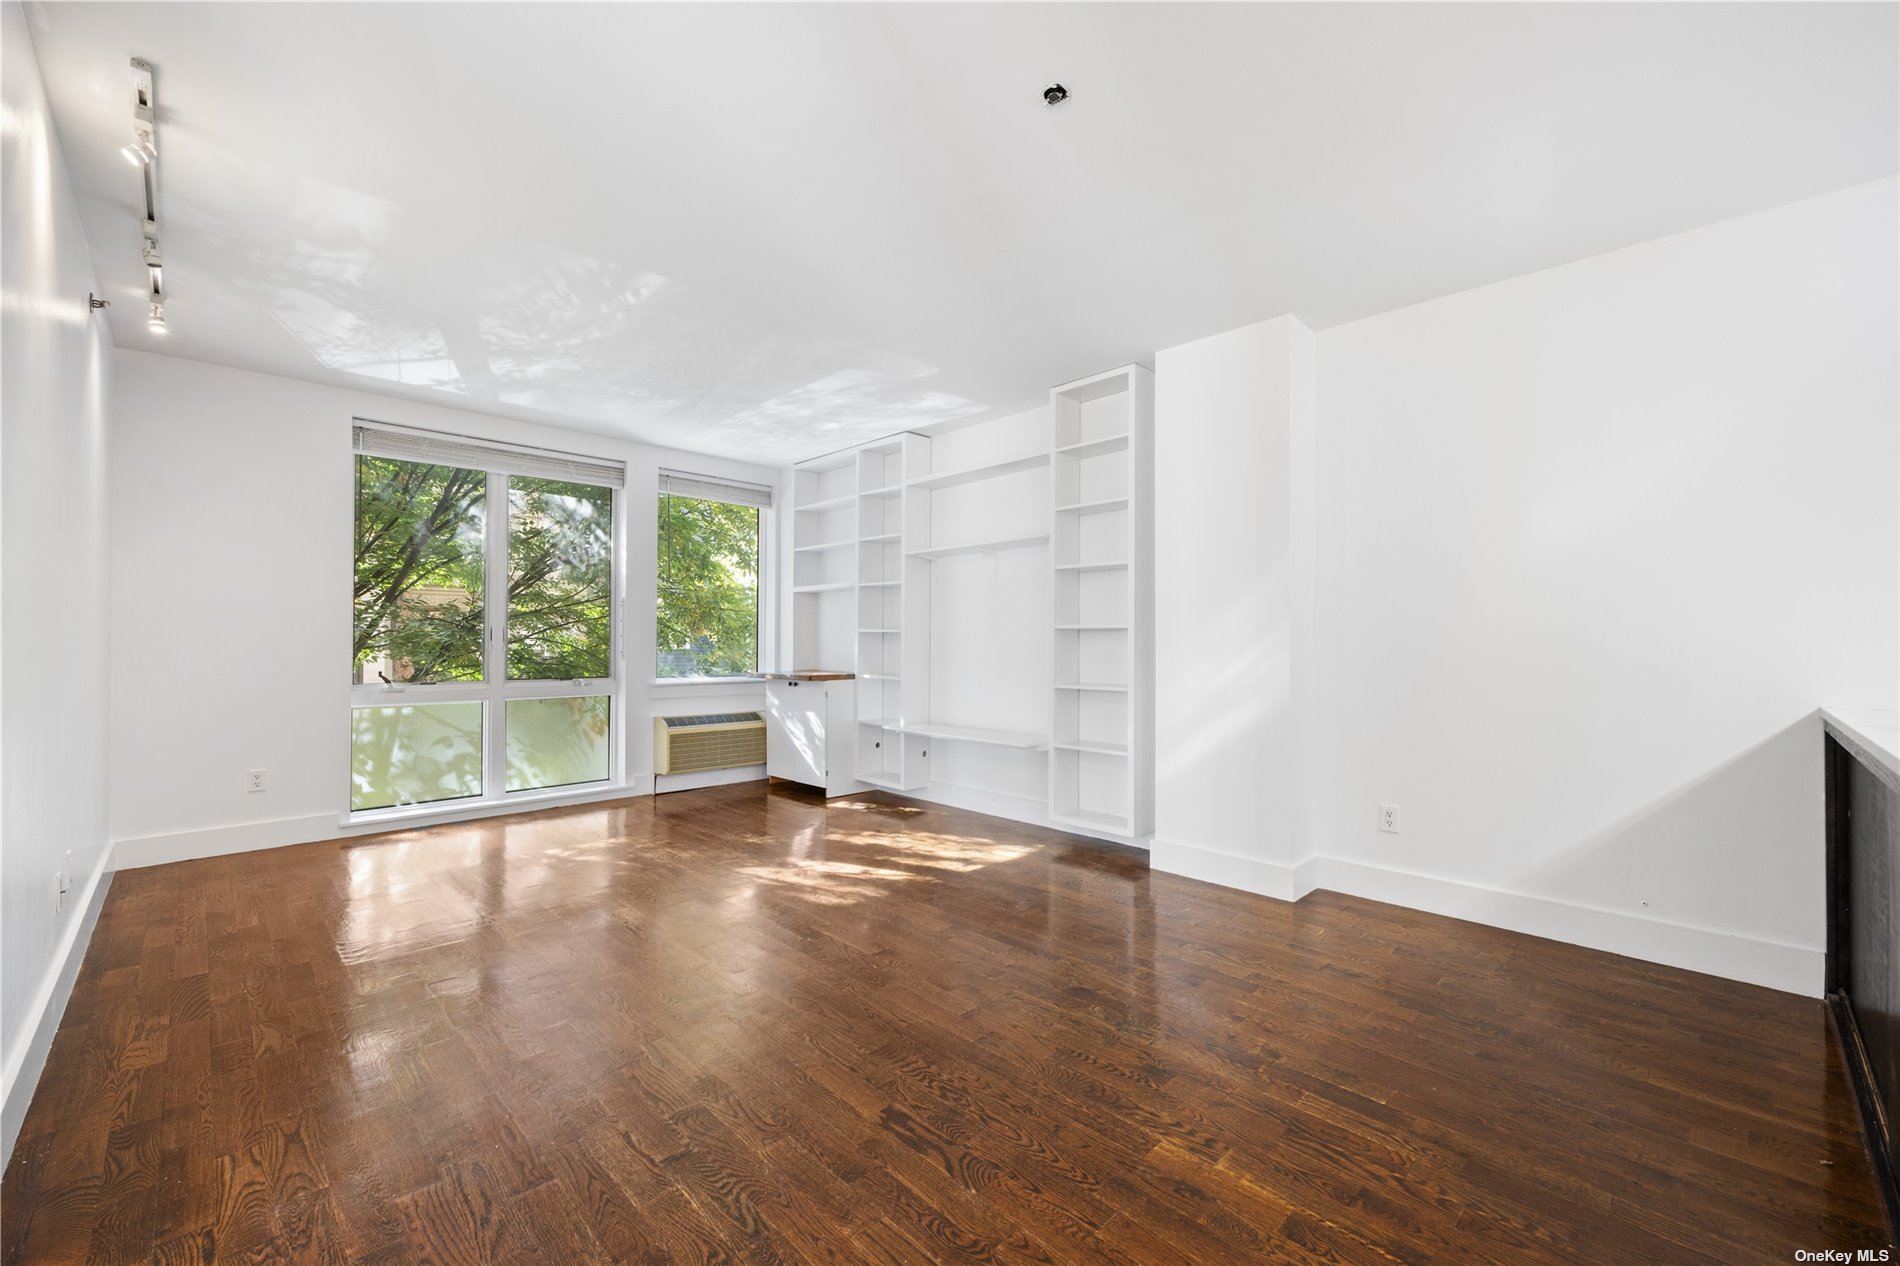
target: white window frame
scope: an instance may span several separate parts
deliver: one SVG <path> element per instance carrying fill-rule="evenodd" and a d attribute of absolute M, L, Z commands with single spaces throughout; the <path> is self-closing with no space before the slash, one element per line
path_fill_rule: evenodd
<path fill-rule="evenodd" d="M 508 471 L 508 455 L 553 453 L 443 435 L 443 440 L 473 443 L 494 452 L 474 466 L 445 455 L 435 463 L 485 471 L 483 682 L 350 684 L 350 708 L 477 702 L 483 704 L 483 789 L 481 794 L 358 810 L 347 808 L 350 788 L 346 788 L 346 826 L 416 818 L 452 816 L 528 801 L 561 800 L 610 792 L 624 795 L 626 750 L 625 583 L 628 538 L 624 488 L 598 484 L 611 492 L 610 674 L 604 677 L 512 681 L 507 678 L 507 611 L 508 483 L 511 476 L 561 478 L 532 471 Z M 511 791 L 506 788 L 506 704 L 512 700 L 602 696 L 610 698 L 609 771 L 603 780 Z M 428 437 L 433 434 L 358 420 L 358 425 L 393 434 Z M 389 455 L 392 460 L 430 462 L 429 455 Z M 618 462 L 554 453 L 614 467 Z M 351 456 L 386 455 L 358 447 Z M 573 482 L 589 482 L 577 475 Z"/>
<path fill-rule="evenodd" d="M 656 604 L 663 570 L 660 555 L 662 545 L 657 528 L 660 501 L 671 494 L 706 500 L 723 500 L 716 495 L 698 496 L 691 491 L 669 492 L 669 478 L 697 482 L 712 490 L 722 487 L 757 494 L 757 500 L 731 501 L 727 504 L 754 505 L 759 514 L 758 566 L 755 601 L 755 665 L 752 673 L 715 676 L 659 677 L 657 635 L 652 648 L 651 685 L 659 689 L 708 688 L 762 683 L 767 663 L 776 662 L 778 643 L 776 490 L 770 486 L 727 477 L 662 468 L 653 505 L 654 539 L 654 576 Z"/>

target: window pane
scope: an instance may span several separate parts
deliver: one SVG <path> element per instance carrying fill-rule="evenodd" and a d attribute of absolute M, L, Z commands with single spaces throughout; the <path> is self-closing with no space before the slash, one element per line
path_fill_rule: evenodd
<path fill-rule="evenodd" d="M 609 777 L 610 697 L 606 696 L 509 700 L 506 705 L 507 791 L 517 791 L 599 781 Z"/>
<path fill-rule="evenodd" d="M 477 796 L 483 793 L 483 703 L 461 702 L 352 708 L 352 810 L 362 810 Z"/>
<path fill-rule="evenodd" d="M 702 499 L 662 495 L 659 500 L 659 537 L 656 675 L 662 677 L 750 675 L 757 669 L 758 613 L 759 509 Z"/>
<path fill-rule="evenodd" d="M 507 676 L 514 681 L 611 677 L 612 673 L 612 493 L 608 488 L 545 479 L 510 476 L 508 513 L 509 593 Z"/>
<path fill-rule="evenodd" d="M 480 681 L 483 677 L 483 621 L 485 502 L 484 472 L 359 455 L 356 468 L 353 680 L 359 683 Z"/>

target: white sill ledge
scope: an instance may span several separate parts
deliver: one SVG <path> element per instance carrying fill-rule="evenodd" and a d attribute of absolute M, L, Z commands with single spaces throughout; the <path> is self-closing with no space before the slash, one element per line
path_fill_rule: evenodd
<path fill-rule="evenodd" d="M 687 688 L 704 689 L 709 688 L 754 686 L 764 684 L 767 679 L 759 676 L 731 677 L 684 677 L 656 678 L 651 680 L 650 685 L 657 688 Z"/>
<path fill-rule="evenodd" d="M 536 792 L 513 793 L 501 802 L 468 798 L 422 805 L 344 813 L 339 819 L 339 826 L 349 831 L 364 833 L 470 820 L 548 808 L 651 795 L 652 787 L 650 777 L 627 783 L 595 784 Z"/>

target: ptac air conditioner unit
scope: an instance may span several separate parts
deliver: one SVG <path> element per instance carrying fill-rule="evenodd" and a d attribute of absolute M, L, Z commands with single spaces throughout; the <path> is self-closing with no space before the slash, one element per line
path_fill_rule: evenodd
<path fill-rule="evenodd" d="M 689 716 L 654 718 L 655 772 L 660 775 L 694 773 L 766 763 L 766 726 L 760 713 L 753 712 Z"/>

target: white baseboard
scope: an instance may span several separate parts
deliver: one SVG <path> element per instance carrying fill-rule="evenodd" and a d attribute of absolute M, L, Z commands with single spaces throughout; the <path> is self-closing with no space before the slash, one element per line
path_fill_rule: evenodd
<path fill-rule="evenodd" d="M 1287 901 L 1295 901 L 1311 889 L 1303 883 L 1305 868 L 1241 856 L 1203 846 L 1186 844 L 1156 835 L 1151 852 L 1150 865 L 1154 869 Z"/>
<path fill-rule="evenodd" d="M 327 814 L 262 821 L 116 840 L 113 845 L 117 868 L 132 869 L 338 838 L 342 835 L 337 815 Z"/>
<path fill-rule="evenodd" d="M 1823 996 L 1825 950 L 1661 920 L 1654 918 L 1321 856 L 1309 862 L 1308 889 L 1323 888 L 1640 959 L 1816 998 Z"/>
<path fill-rule="evenodd" d="M 1151 860 L 1153 868 L 1282 900 L 1296 900 L 1317 889 L 1325 889 L 1811 997 L 1822 997 L 1825 955 L 1822 949 L 1732 933 L 1320 855 L 1290 866 L 1156 838 Z"/>
<path fill-rule="evenodd" d="M 589 792 L 550 795 L 545 800 L 447 808 L 435 812 L 423 811 L 384 820 L 352 823 L 336 814 L 311 815 L 120 839 L 113 844 L 116 868 L 132 869 L 259 850 L 495 817 L 650 795 L 654 788 L 652 775 L 637 775 L 623 785 Z"/>
<path fill-rule="evenodd" d="M 7 1055 L 0 1092 L 0 1153 L 9 1161 L 102 907 L 113 871 L 114 848 L 109 842 L 87 884 L 76 900 L 84 902 L 77 917 L 70 922 L 40 988 L 26 1014 L 18 1047 Z"/>

